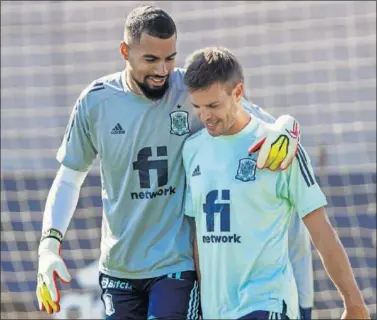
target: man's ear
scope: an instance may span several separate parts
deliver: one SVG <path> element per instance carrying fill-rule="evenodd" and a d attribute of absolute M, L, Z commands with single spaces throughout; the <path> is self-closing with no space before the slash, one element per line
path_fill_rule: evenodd
<path fill-rule="evenodd" d="M 120 52 L 122 56 L 125 60 L 128 60 L 129 52 L 129 47 L 125 42 L 121 42 L 120 47 Z"/>
<path fill-rule="evenodd" d="M 236 86 L 233 90 L 234 97 L 236 101 L 236 102 L 240 102 L 244 95 L 244 86 L 242 82 L 241 82 L 236 85 Z"/>

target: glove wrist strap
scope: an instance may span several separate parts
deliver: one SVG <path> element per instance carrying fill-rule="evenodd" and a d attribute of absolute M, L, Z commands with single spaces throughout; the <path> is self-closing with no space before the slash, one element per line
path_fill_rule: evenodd
<path fill-rule="evenodd" d="M 55 239 L 61 243 L 63 239 L 63 235 L 62 234 L 59 230 L 52 228 L 45 230 L 42 234 L 41 241 L 45 240 L 43 239 L 51 238 Z"/>

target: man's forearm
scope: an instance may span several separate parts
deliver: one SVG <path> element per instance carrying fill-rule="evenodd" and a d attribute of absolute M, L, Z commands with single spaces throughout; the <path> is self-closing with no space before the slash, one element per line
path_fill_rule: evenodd
<path fill-rule="evenodd" d="M 335 234 L 332 239 L 325 245 L 319 250 L 320 256 L 325 268 L 329 275 L 332 280 L 337 287 L 347 305 L 353 305 L 364 304 L 363 298 L 359 290 L 352 270 L 347 256 L 344 248 L 340 242 L 339 238 Z"/>
<path fill-rule="evenodd" d="M 329 276 L 330 277 L 342 296 L 344 302 L 347 306 L 364 304 L 364 300 L 359 289 L 356 281 L 348 258 L 344 248 L 338 236 L 327 219 L 321 226 L 320 232 L 311 232 L 311 236 L 313 243 L 318 251 L 324 266 Z M 321 213 L 318 214 L 325 214 L 325 212 Z M 309 215 L 315 214 L 314 212 Z"/>
<path fill-rule="evenodd" d="M 64 236 L 73 215 L 78 202 L 81 186 L 88 172 L 81 172 L 75 171 L 63 166 L 61 166 L 57 174 L 49 191 L 45 207 L 43 218 L 42 233 L 52 228 L 58 230 Z"/>

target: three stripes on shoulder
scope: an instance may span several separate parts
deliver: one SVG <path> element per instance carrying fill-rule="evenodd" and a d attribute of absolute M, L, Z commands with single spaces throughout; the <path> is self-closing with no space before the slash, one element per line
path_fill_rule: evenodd
<path fill-rule="evenodd" d="M 298 150 L 296 157 L 298 161 L 299 165 L 300 171 L 308 187 L 310 187 L 316 183 L 316 180 L 309 169 L 308 165 L 308 161 L 304 153 L 300 144 L 299 143 Z"/>
<path fill-rule="evenodd" d="M 88 93 L 101 90 L 105 88 L 104 85 L 104 83 L 102 82 L 97 82 L 99 83 L 95 83 L 92 88 L 88 91 Z"/>

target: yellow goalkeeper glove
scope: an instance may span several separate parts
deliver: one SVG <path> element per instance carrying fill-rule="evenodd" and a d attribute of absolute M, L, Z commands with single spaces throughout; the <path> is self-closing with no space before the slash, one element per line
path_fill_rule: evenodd
<path fill-rule="evenodd" d="M 72 280 L 65 264 L 60 256 L 61 239 L 59 242 L 59 237 L 55 237 L 54 235 L 58 234 L 62 235 L 57 230 L 51 229 L 47 232 L 53 236 L 48 236 L 41 241 L 38 252 L 39 258 L 36 294 L 38 299 L 38 306 L 41 311 L 45 310 L 49 314 L 60 311 L 60 304 L 59 306 L 60 294 L 57 285 L 57 277 L 59 277 L 61 281 L 67 283 Z"/>
<path fill-rule="evenodd" d="M 288 115 L 282 115 L 272 124 L 267 124 L 261 138 L 254 143 L 249 149 L 249 154 L 253 153 L 259 150 L 259 153 L 257 159 L 257 168 L 262 169 L 267 168 L 273 171 L 279 169 L 284 170 L 289 167 L 297 153 L 300 136 L 300 126 L 297 120 Z"/>

